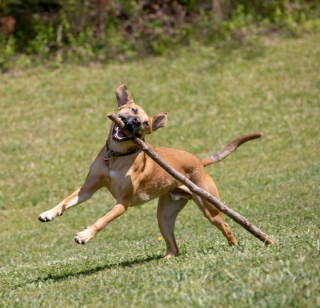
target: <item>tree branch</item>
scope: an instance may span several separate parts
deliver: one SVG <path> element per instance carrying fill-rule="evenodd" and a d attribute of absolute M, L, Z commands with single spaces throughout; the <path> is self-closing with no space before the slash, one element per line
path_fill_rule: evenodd
<path fill-rule="evenodd" d="M 107 115 L 109 119 L 113 121 L 133 142 L 140 146 L 141 150 L 144 152 L 174 178 L 189 188 L 191 192 L 195 193 L 210 203 L 214 205 L 217 209 L 225 214 L 236 222 L 257 238 L 261 241 L 267 245 L 276 243 L 273 239 L 263 232 L 258 228 L 252 224 L 243 216 L 229 208 L 225 205 L 219 200 L 209 193 L 196 185 L 184 176 L 171 167 L 168 163 L 161 158 L 156 152 L 149 148 L 147 144 L 128 130 L 126 128 L 124 124 L 116 115 L 112 113 L 108 113 Z"/>

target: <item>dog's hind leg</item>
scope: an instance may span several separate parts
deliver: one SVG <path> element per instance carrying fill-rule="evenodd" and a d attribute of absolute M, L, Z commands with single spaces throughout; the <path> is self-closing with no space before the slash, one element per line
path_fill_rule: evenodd
<path fill-rule="evenodd" d="M 174 195 L 169 193 L 162 195 L 159 199 L 157 213 L 157 217 L 160 231 L 166 243 L 166 247 L 167 249 L 166 253 L 165 258 L 169 258 L 174 255 L 178 253 L 178 248 L 175 240 L 174 233 L 174 229 L 176 218 L 179 213 L 184 207 L 190 198 L 181 198 L 177 200 L 173 200 L 175 199 Z"/>
<path fill-rule="evenodd" d="M 228 224 L 223 221 L 222 213 L 211 204 L 197 195 L 193 193 L 193 199 L 203 214 L 210 222 L 212 224 L 218 228 L 223 234 L 227 239 L 230 245 L 236 245 L 237 241 L 233 235 L 231 230 Z M 206 175 L 202 177 L 200 181 L 195 182 L 198 186 L 207 191 L 220 200 L 217 189 L 215 184 L 211 178 L 207 173 Z"/>

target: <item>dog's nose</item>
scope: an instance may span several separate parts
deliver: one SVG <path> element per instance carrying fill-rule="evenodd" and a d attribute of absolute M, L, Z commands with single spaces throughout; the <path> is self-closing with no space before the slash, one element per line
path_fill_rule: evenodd
<path fill-rule="evenodd" d="M 141 126 L 141 120 L 139 118 L 135 117 L 132 119 L 132 125 L 138 128 L 142 127 Z"/>

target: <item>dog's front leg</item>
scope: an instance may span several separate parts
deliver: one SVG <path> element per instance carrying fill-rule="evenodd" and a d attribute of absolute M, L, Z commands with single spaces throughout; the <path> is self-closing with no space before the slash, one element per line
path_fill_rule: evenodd
<path fill-rule="evenodd" d="M 97 179 L 91 178 L 93 177 L 88 177 L 84 185 L 80 187 L 76 190 L 68 197 L 62 201 L 56 206 L 50 210 L 47 211 L 39 215 L 38 219 L 43 222 L 52 221 L 56 217 L 62 215 L 65 210 L 77 205 L 91 198 L 94 193 L 103 186 L 103 183 Z"/>
<path fill-rule="evenodd" d="M 117 201 L 117 204 L 103 217 L 99 219 L 92 225 L 88 227 L 83 231 L 77 233 L 75 237 L 75 241 L 79 244 L 85 244 L 90 240 L 100 231 L 104 228 L 112 221 L 123 214 L 127 209 L 129 205 L 129 201 L 124 201 L 122 200 L 121 202 Z"/>

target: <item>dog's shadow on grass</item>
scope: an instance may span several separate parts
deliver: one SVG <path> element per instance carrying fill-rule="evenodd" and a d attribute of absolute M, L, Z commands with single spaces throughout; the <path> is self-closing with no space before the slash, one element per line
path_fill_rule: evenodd
<path fill-rule="evenodd" d="M 45 276 L 44 278 L 40 277 L 34 280 L 28 281 L 22 284 L 16 285 L 14 289 L 22 287 L 27 285 L 30 284 L 41 282 L 52 281 L 57 282 L 73 277 L 89 276 L 91 275 L 99 272 L 105 270 L 122 267 L 122 268 L 131 267 L 135 265 L 138 265 L 150 262 L 156 260 L 163 259 L 163 255 L 154 255 L 156 256 L 151 256 L 149 257 L 136 259 L 129 261 L 125 261 L 118 263 L 101 265 L 93 268 L 74 273 L 75 272 L 65 273 L 64 273 L 60 275 L 56 275 L 49 273 L 46 278 Z"/>

